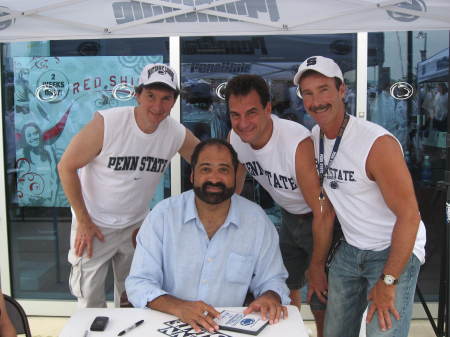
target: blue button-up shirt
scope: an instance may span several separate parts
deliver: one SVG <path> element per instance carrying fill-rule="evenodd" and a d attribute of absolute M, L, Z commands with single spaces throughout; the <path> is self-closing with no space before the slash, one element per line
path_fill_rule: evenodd
<path fill-rule="evenodd" d="M 262 209 L 254 203 L 237 195 L 232 195 L 230 210 L 224 223 L 210 240 L 198 215 L 192 190 L 179 195 L 163 200 L 150 212 L 140 229 L 137 239 L 137 245 L 129 275 L 126 281 L 126 289 L 129 301 L 136 307 L 145 307 L 147 303 L 164 294 L 169 294 L 184 300 L 201 300 L 215 307 L 242 306 L 248 290 L 256 297 L 269 290 L 276 292 L 281 297 L 283 305 L 289 303 L 289 291 L 285 283 L 288 275 L 281 258 L 278 235 L 274 226 Z"/>

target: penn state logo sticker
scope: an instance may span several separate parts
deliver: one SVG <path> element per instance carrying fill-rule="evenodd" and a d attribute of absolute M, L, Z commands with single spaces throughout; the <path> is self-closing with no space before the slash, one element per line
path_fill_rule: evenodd
<path fill-rule="evenodd" d="M 251 318 L 245 318 L 241 320 L 240 323 L 243 326 L 249 326 L 254 324 L 255 323 L 255 319 Z"/>
<path fill-rule="evenodd" d="M 406 82 L 398 82 L 393 84 L 390 88 L 390 95 L 394 98 L 400 100 L 405 100 L 410 98 L 414 93 L 414 87 L 410 84 Z"/>
<path fill-rule="evenodd" d="M 0 30 L 3 30 L 15 23 L 15 17 L 14 19 L 0 21 Z M 0 6 L 0 17 L 9 15 L 11 14 L 11 10 L 7 7 L 3 6 Z"/>
<path fill-rule="evenodd" d="M 418 12 L 418 14 L 425 12 L 427 12 L 427 8 L 426 4 L 424 0 L 411 0 L 407 1 L 400 2 L 392 6 L 395 7 L 402 8 Z M 391 10 L 387 10 L 388 15 L 395 20 L 402 22 L 411 22 L 419 19 L 419 15 L 408 14 L 400 12 L 393 11 Z"/>

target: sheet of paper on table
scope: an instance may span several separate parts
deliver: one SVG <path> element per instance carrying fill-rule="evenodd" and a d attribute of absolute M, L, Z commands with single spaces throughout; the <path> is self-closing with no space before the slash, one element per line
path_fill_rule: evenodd
<path fill-rule="evenodd" d="M 259 313 L 244 315 L 242 311 L 237 311 L 223 310 L 219 318 L 215 320 L 216 322 L 222 330 L 226 330 L 249 334 L 252 335 L 258 335 L 268 324 L 268 320 L 263 321 Z"/>

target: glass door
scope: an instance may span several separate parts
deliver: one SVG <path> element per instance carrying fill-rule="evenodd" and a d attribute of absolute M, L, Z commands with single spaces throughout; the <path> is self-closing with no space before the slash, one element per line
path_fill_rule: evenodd
<path fill-rule="evenodd" d="M 152 39 L 119 39 L 22 42 L 4 44 L 2 56 L 3 72 L 3 113 L 6 184 L 6 197 L 10 276 L 12 294 L 22 302 L 37 303 L 42 300 L 52 300 L 52 305 L 61 300 L 76 300 L 69 292 L 68 281 L 70 266 L 67 260 L 69 245 L 71 218 L 70 208 L 59 181 L 56 166 L 70 140 L 92 117 L 95 111 L 118 106 L 135 105 L 133 93 L 141 70 L 146 63 L 169 62 L 169 38 L 156 38 Z M 170 194 L 170 177 L 168 169 L 165 181 L 160 184 L 155 197 L 159 201 Z M 112 299 L 113 287 L 112 273 L 108 276 L 107 289 L 108 298 Z M 43 314 L 48 306 L 36 306 L 26 312 Z"/>
<path fill-rule="evenodd" d="M 443 251 L 445 216 L 446 188 L 443 183 L 447 155 L 446 148 L 448 104 L 449 52 L 449 31 L 412 31 L 408 32 L 383 32 L 384 39 L 379 41 L 378 46 L 384 51 L 378 63 L 368 67 L 368 94 L 367 103 L 368 119 L 383 126 L 398 138 L 403 148 L 405 159 L 412 175 L 421 214 L 427 230 L 426 261 L 421 270 L 418 285 L 426 300 L 432 302 L 438 302 L 439 281 Z"/>

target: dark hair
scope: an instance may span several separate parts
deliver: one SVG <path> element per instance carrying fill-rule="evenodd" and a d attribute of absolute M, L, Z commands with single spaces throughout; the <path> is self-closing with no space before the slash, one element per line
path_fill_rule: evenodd
<path fill-rule="evenodd" d="M 237 171 L 238 163 L 238 159 L 236 151 L 234 149 L 231 144 L 222 139 L 216 138 L 210 138 L 203 141 L 196 145 L 192 154 L 191 159 L 191 167 L 193 171 L 198 161 L 199 154 L 200 154 L 205 147 L 210 146 L 222 146 L 227 148 L 230 153 L 232 161 L 232 162 L 235 172 Z"/>
<path fill-rule="evenodd" d="M 147 84 L 147 85 L 140 84 L 139 86 L 135 87 L 135 93 L 137 94 L 141 94 L 143 90 L 144 89 L 148 89 L 165 90 L 169 90 L 173 92 L 174 96 L 174 100 L 176 100 L 179 95 L 180 91 L 178 89 L 176 90 L 171 87 L 168 85 L 160 82 L 156 82 L 156 83 Z"/>
<path fill-rule="evenodd" d="M 298 86 L 301 93 L 301 90 L 300 83 L 303 78 L 316 74 L 319 74 L 324 76 L 326 75 L 321 74 L 321 73 L 314 70 L 306 70 L 301 76 L 298 82 Z M 337 77 L 334 77 L 336 89 L 339 90 L 339 89 L 342 84 L 343 83 L 341 79 Z"/>
<path fill-rule="evenodd" d="M 248 95 L 253 89 L 258 93 L 262 106 L 265 107 L 270 100 L 270 95 L 269 88 L 266 82 L 262 77 L 257 75 L 246 74 L 244 75 L 239 75 L 232 78 L 227 84 L 225 90 L 225 97 L 227 104 L 231 95 L 242 96 Z"/>
<path fill-rule="evenodd" d="M 30 154 L 32 147 L 27 143 L 26 138 L 25 132 L 27 128 L 32 127 L 33 127 L 39 132 L 40 142 L 38 148 L 38 153 L 40 156 L 41 161 L 47 161 L 52 162 L 51 157 L 47 150 L 44 147 L 44 145 L 42 137 L 42 133 L 40 128 L 36 123 L 32 122 L 31 122 L 24 125 L 21 130 L 22 143 L 23 147 L 24 158 L 28 160 L 31 164 L 32 162 L 31 156 Z"/>

